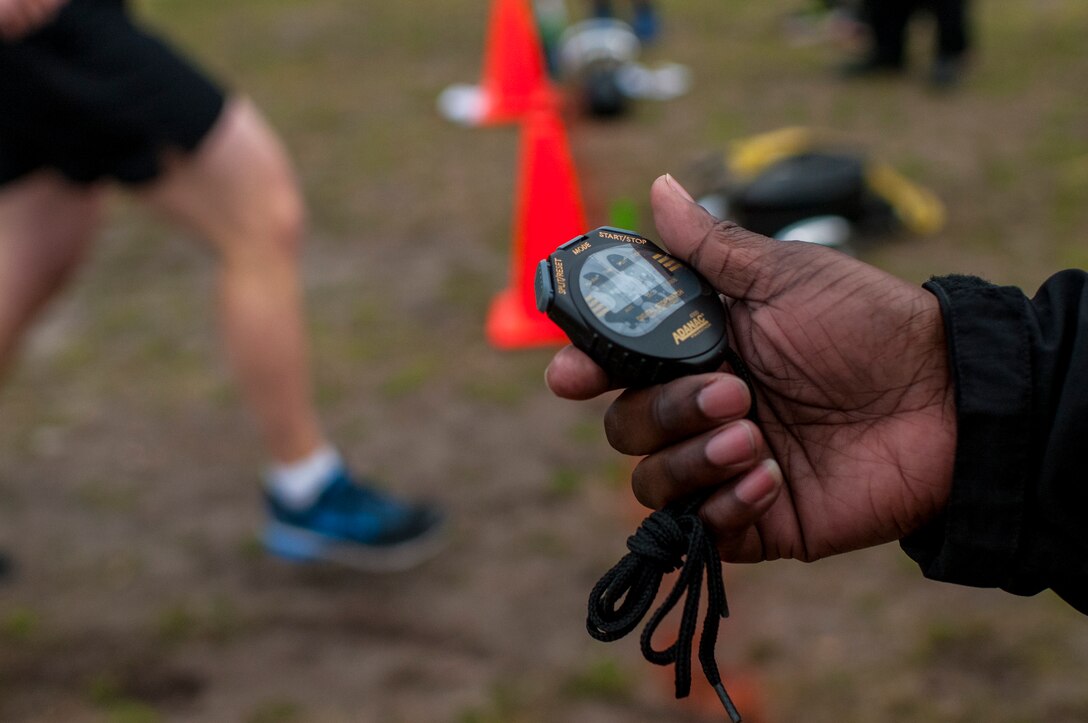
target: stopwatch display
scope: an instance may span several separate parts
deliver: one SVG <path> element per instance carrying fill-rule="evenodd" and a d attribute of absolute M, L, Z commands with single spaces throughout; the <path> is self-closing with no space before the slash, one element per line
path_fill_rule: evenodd
<path fill-rule="evenodd" d="M 699 274 L 636 233 L 604 226 L 565 243 L 539 265 L 536 282 L 537 306 L 559 325 L 575 345 L 591 356 L 615 381 L 631 385 L 646 385 L 666 381 L 681 375 L 718 369 L 727 350 L 725 311 L 720 297 Z"/>

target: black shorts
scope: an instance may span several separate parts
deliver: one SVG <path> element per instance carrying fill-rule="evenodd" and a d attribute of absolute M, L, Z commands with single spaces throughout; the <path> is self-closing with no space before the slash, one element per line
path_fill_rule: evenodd
<path fill-rule="evenodd" d="M 18 42 L 0 42 L 0 184 L 7 183 L 38 169 L 50 168 L 81 184 L 108 178 L 132 184 L 150 181 L 159 174 L 162 151 L 169 148 L 191 152 L 214 125 L 224 106 L 224 91 L 160 40 L 133 25 L 121 0 L 71 0 L 53 22 Z"/>

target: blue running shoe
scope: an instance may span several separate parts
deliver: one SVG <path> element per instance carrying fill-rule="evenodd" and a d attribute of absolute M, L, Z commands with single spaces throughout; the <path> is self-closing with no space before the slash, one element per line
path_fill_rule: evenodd
<path fill-rule="evenodd" d="M 263 536 L 263 544 L 268 551 L 280 557 L 298 561 L 331 561 L 369 572 L 401 571 L 415 566 L 434 556 L 445 545 L 445 518 L 437 509 L 429 505 L 400 502 L 370 486 L 356 483 L 346 470 L 341 469 L 313 504 L 301 510 L 290 509 L 268 493 L 264 493 L 269 517 Z"/>

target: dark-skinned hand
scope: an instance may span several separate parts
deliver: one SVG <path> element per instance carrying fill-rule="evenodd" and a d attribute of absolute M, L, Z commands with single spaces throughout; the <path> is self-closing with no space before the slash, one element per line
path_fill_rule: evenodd
<path fill-rule="evenodd" d="M 621 393 L 606 413 L 605 426 L 610 444 L 623 454 L 645 455 L 634 471 L 632 483 L 638 501 L 654 509 L 699 491 L 714 490 L 699 512 L 717 541 L 723 560 L 740 562 L 792 557 L 807 561 L 901 538 L 934 516 L 948 500 L 955 446 L 955 406 L 943 324 L 937 299 L 927 291 L 834 250 L 807 243 L 772 240 L 710 216 L 668 175 L 654 182 L 650 198 L 662 246 L 703 274 L 727 301 L 732 346 L 748 366 L 756 388 L 758 425 L 744 418 L 751 400 L 744 382 L 726 370 Z M 548 386 L 561 398 L 588 399 L 613 388 L 603 371 L 579 350 L 568 346 L 555 355 L 546 373 Z"/>

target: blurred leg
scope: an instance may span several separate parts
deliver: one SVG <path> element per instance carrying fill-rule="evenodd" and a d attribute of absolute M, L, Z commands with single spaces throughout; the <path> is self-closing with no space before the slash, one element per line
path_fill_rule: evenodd
<path fill-rule="evenodd" d="M 947 89 L 958 85 L 964 70 L 969 43 L 966 0 L 931 0 L 930 5 L 936 21 L 936 52 L 930 76 L 930 84 L 938 89 Z"/>
<path fill-rule="evenodd" d="M 905 60 L 905 51 L 906 35 L 910 18 L 917 0 L 872 0 L 869 4 L 868 15 L 872 28 L 874 40 L 873 59 L 875 63 L 885 67 L 894 68 L 901 67 Z"/>
<path fill-rule="evenodd" d="M 957 59 L 965 54 L 969 46 L 969 39 L 967 17 L 967 0 L 932 0 L 932 9 L 936 20 L 937 34 L 937 58 Z"/>
<path fill-rule="evenodd" d="M 291 165 L 280 142 L 253 105 L 244 99 L 230 100 L 216 124 L 193 155 L 169 157 L 164 175 L 141 193 L 141 197 L 179 223 L 208 240 L 220 259 L 220 318 L 228 355 L 247 401 L 255 413 L 271 456 L 278 462 L 290 462 L 309 455 L 321 445 L 323 437 L 312 400 L 311 374 L 297 256 L 304 225 L 303 203 Z"/>
<path fill-rule="evenodd" d="M 149 202 L 209 239 L 221 260 L 222 318 L 228 349 L 248 400 L 256 412 L 272 456 L 276 462 L 265 481 L 268 520 L 262 539 L 266 548 L 276 555 L 299 560 L 329 560 L 369 570 L 405 569 L 430 557 L 443 546 L 444 516 L 431 505 L 402 502 L 373 488 L 368 480 L 355 480 L 334 450 L 325 443 L 312 402 L 309 364 L 297 262 L 304 212 L 294 175 L 279 141 L 250 102 L 231 101 L 210 134 L 192 156 L 173 159 L 161 179 L 142 193 Z"/>
<path fill-rule="evenodd" d="M 613 16 L 612 0 L 591 0 L 590 7 L 591 17 L 602 18 L 609 18 Z"/>
<path fill-rule="evenodd" d="M 101 216 L 101 192 L 97 189 L 73 185 L 52 173 L 40 172 L 0 188 L 0 377 L 10 365 L 19 341 L 36 315 L 64 284 L 84 257 L 98 228 Z"/>
<path fill-rule="evenodd" d="M 633 0 L 632 5 L 633 9 L 631 23 L 633 30 L 640 41 L 645 45 L 649 45 L 655 42 L 660 34 L 659 19 L 655 4 L 656 0 Z"/>

